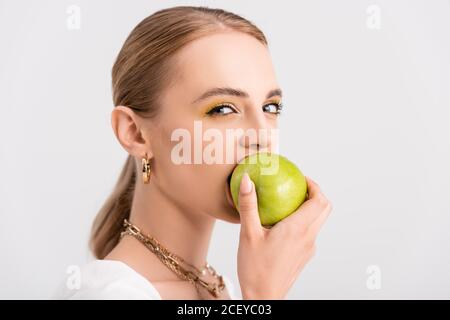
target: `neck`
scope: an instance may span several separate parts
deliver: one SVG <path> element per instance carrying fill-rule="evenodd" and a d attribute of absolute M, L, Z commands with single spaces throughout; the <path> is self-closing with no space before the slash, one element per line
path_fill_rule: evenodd
<path fill-rule="evenodd" d="M 164 192 L 150 181 L 149 184 L 138 183 L 135 190 L 130 217 L 130 222 L 136 225 L 145 234 L 152 236 L 171 252 L 179 256 L 188 263 L 200 268 L 206 263 L 208 250 L 215 219 L 208 215 L 200 212 L 195 212 L 191 209 L 177 204 L 170 195 Z M 147 249 L 148 255 L 154 255 Z"/>

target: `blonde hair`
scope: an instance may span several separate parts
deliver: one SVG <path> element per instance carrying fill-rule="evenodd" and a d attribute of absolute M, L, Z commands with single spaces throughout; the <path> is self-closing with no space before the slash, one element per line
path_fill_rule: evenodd
<path fill-rule="evenodd" d="M 142 20 L 130 33 L 118 55 L 112 69 L 112 80 L 113 100 L 115 106 L 126 106 L 142 117 L 154 117 L 159 107 L 159 94 L 175 79 L 174 74 L 176 69 L 172 58 L 176 52 L 188 43 L 203 36 L 226 30 L 242 32 L 252 36 L 267 46 L 267 41 L 262 31 L 249 21 L 240 16 L 224 10 L 205 7 L 185 6 L 178 6 L 158 11 Z M 111 194 L 99 211 L 93 223 L 90 241 L 90 247 L 95 257 L 102 260 L 118 243 L 124 218 L 129 218 L 136 180 L 138 176 L 135 160 L 130 154 L 126 160 L 117 182 Z"/>

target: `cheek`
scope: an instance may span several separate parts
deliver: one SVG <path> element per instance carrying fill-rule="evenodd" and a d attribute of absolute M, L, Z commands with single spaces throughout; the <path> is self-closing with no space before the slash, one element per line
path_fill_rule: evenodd
<path fill-rule="evenodd" d="M 226 203 L 226 196 L 225 192 L 226 180 L 232 166 L 226 163 L 222 164 L 215 163 L 207 164 L 201 155 L 201 163 L 194 164 L 194 155 L 197 148 L 206 153 L 199 154 L 207 156 L 207 146 L 213 142 L 200 138 L 200 142 L 195 140 L 195 135 L 194 128 L 188 126 L 188 123 L 183 123 L 183 130 L 179 130 L 178 133 L 183 131 L 188 134 L 182 138 L 172 135 L 177 128 L 166 126 L 159 131 L 158 143 L 155 144 L 155 167 L 157 171 L 159 187 L 172 195 L 174 200 L 183 205 L 192 206 L 199 210 L 211 212 L 218 212 Z M 225 128 L 214 127 L 221 132 L 223 136 L 222 146 L 223 156 L 225 155 L 228 145 L 236 150 L 237 138 L 226 139 Z M 180 158 L 187 148 L 191 164 L 182 163 L 178 165 Z M 210 127 L 203 121 L 203 133 Z M 194 145 L 200 143 L 200 148 Z M 189 143 L 183 143 L 189 139 Z"/>
<path fill-rule="evenodd" d="M 160 173 L 160 187 L 166 190 L 166 192 L 171 194 L 173 199 L 180 205 L 193 208 L 200 211 L 212 212 L 217 211 L 217 206 L 222 203 L 224 193 L 224 185 L 225 181 L 221 176 L 219 171 L 212 165 L 201 164 L 197 165 L 188 165 L 186 164 L 176 165 L 170 162 L 163 168 L 164 172 Z"/>
<path fill-rule="evenodd" d="M 155 158 L 155 173 L 160 188 L 168 192 L 180 203 L 187 205 L 193 205 L 200 209 L 200 207 L 205 209 L 210 207 L 209 203 L 217 202 L 220 188 L 220 181 L 226 181 L 221 177 L 225 175 L 224 170 L 219 170 L 221 166 L 216 164 L 208 165 L 203 162 L 199 164 L 193 164 L 179 163 L 179 152 L 173 152 L 174 148 L 180 147 L 180 139 L 171 142 L 172 130 L 165 129 L 160 131 L 162 135 L 158 138 L 159 143 L 155 144 L 154 156 Z M 191 147 L 190 151 L 192 163 L 194 159 L 194 142 L 191 138 Z M 193 137 L 193 132 L 190 136 Z"/>

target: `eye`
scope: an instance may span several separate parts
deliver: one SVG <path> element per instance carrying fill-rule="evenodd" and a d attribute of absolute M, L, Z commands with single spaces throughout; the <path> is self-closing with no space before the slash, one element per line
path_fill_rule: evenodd
<path fill-rule="evenodd" d="M 262 107 L 264 112 L 267 112 L 275 114 L 280 114 L 283 107 L 284 106 L 280 103 L 271 103 Z"/>
<path fill-rule="evenodd" d="M 212 109 L 207 112 L 208 115 L 226 115 L 231 113 L 235 113 L 237 111 L 230 105 L 226 104 L 222 104 L 212 108 Z"/>

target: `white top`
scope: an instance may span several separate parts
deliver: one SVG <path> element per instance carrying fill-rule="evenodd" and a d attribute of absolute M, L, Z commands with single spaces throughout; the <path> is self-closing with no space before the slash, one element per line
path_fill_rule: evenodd
<path fill-rule="evenodd" d="M 112 260 L 93 260 L 79 269 L 79 272 L 73 272 L 63 281 L 52 296 L 53 299 L 70 299 L 93 300 L 123 300 L 127 299 L 142 300 L 161 300 L 161 296 L 151 282 L 125 263 L 120 261 Z M 237 299 L 234 293 L 234 289 L 232 283 L 227 277 L 223 276 L 224 281 L 226 285 L 231 299 Z"/>

